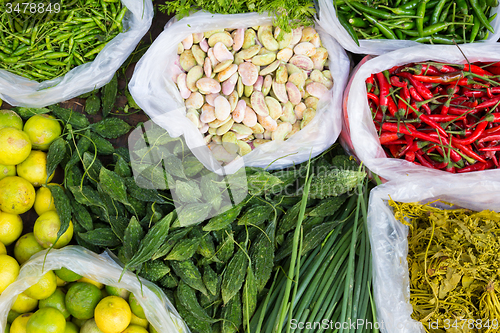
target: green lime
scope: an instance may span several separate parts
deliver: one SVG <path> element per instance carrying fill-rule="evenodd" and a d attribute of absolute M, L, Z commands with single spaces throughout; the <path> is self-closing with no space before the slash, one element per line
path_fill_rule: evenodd
<path fill-rule="evenodd" d="M 94 312 L 95 308 L 99 302 L 102 298 L 101 290 L 94 285 L 87 283 L 83 282 L 79 282 L 72 285 L 69 289 L 66 295 L 65 299 L 67 308 L 71 315 L 79 319 L 89 319 L 94 317 Z"/>
<path fill-rule="evenodd" d="M 138 317 L 132 313 L 131 322 L 130 324 L 133 325 L 141 326 L 145 328 L 147 328 L 149 324 L 148 320 L 147 319 L 143 319 Z"/>
<path fill-rule="evenodd" d="M 9 127 L 13 127 L 22 130 L 23 126 L 23 122 L 22 119 L 15 111 L 11 110 L 0 110 L 0 128 Z"/>
<path fill-rule="evenodd" d="M 149 325 L 149 332 L 152 333 L 158 333 L 158 332 L 150 323 Z"/>
<path fill-rule="evenodd" d="M 17 172 L 16 171 L 16 166 L 12 165 L 6 165 L 0 164 L 0 180 L 6 177 L 11 176 L 16 176 Z"/>
<path fill-rule="evenodd" d="M 132 311 L 136 316 L 142 319 L 146 319 L 146 316 L 142 307 L 137 300 L 134 294 L 131 293 L 129 297 L 129 304 Z"/>
<path fill-rule="evenodd" d="M 66 321 L 63 314 L 58 310 L 54 308 L 48 307 L 40 309 L 33 314 L 28 321 L 26 328 L 26 333 L 64 333 L 66 325 Z"/>
<path fill-rule="evenodd" d="M 66 327 L 64 333 L 79 333 L 79 329 L 74 323 L 70 322 L 66 322 Z"/>
<path fill-rule="evenodd" d="M 84 326 L 82 325 L 88 320 L 86 319 L 80 319 L 73 317 L 72 316 L 71 322 L 76 325 L 76 326 L 80 328 L 80 327 Z"/>
<path fill-rule="evenodd" d="M 10 333 L 10 328 L 11 326 L 8 322 L 6 325 L 5 333 Z"/>
<path fill-rule="evenodd" d="M 87 320 L 82 326 L 80 329 L 80 333 L 103 333 L 97 326 L 97 325 L 94 318 Z"/>
<path fill-rule="evenodd" d="M 32 232 L 24 235 L 19 238 L 16 243 L 14 249 L 14 255 L 17 260 L 21 264 L 29 260 L 32 255 L 45 249 L 37 242 L 35 237 Z"/>
<path fill-rule="evenodd" d="M 7 319 L 8 323 L 12 324 L 12 323 L 17 317 L 21 315 L 21 313 L 11 310 L 10 310 L 8 314 Z"/>
<path fill-rule="evenodd" d="M 57 276 L 61 279 L 67 282 L 73 282 L 82 278 L 82 276 L 64 267 L 62 268 L 54 271 Z"/>
<path fill-rule="evenodd" d="M 39 301 L 39 308 L 51 307 L 57 309 L 64 315 L 65 319 L 69 318 L 70 314 L 66 307 L 65 302 L 65 295 L 63 291 L 59 288 L 52 294 L 52 295 L 45 299 Z"/>
<path fill-rule="evenodd" d="M 123 288 L 115 287 L 108 285 L 106 285 L 105 288 L 109 295 L 121 297 L 127 300 L 130 294 L 130 293 L 127 289 Z"/>

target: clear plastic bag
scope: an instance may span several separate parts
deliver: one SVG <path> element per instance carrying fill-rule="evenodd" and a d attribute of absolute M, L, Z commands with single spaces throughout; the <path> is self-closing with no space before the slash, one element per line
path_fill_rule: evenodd
<path fill-rule="evenodd" d="M 473 179 L 458 182 L 450 175 L 446 175 L 440 178 L 414 177 L 409 181 L 392 181 L 377 187 L 371 191 L 370 195 L 368 213 L 368 227 L 373 259 L 373 279 L 374 295 L 379 323 L 384 333 L 425 333 L 423 325 L 410 317 L 413 310 L 409 302 L 410 296 L 410 284 L 407 258 L 408 252 L 408 227 L 397 221 L 394 217 L 392 209 L 386 202 L 390 199 L 399 202 L 429 202 L 437 199 L 476 211 L 489 210 L 500 211 L 500 200 L 498 196 L 500 192 L 500 182 L 494 181 Z"/>
<path fill-rule="evenodd" d="M 345 135 L 341 136 L 345 147 L 367 166 L 371 171 L 388 180 L 407 178 L 411 175 L 432 177 L 445 175 L 447 172 L 417 165 L 402 159 L 388 158 L 379 141 L 368 104 L 365 80 L 373 73 L 377 73 L 398 65 L 402 65 L 414 62 L 431 60 L 440 62 L 462 64 L 467 62 L 461 52 L 462 51 L 470 62 L 483 61 L 500 61 L 500 44 L 494 44 L 474 44 L 462 45 L 459 50 L 456 46 L 432 45 L 422 45 L 394 51 L 371 59 L 366 58 L 364 63 L 352 74 L 344 96 L 344 129 L 349 139 L 345 141 Z M 489 177 L 498 174 L 497 169 L 472 172 L 474 178 Z M 460 179 L 466 174 L 452 174 Z"/>
<path fill-rule="evenodd" d="M 354 53 L 363 54 L 379 55 L 388 52 L 402 48 L 415 46 L 420 44 L 414 41 L 408 40 L 375 39 L 371 40 L 363 39 L 359 39 L 359 47 L 354 41 L 340 23 L 337 17 L 334 5 L 332 0 L 318 0 L 320 17 L 319 23 L 330 35 L 334 36 L 339 43 L 347 50 Z M 477 41 L 476 44 L 487 43 L 495 43 L 500 37 L 500 20 L 497 16 L 491 23 L 495 33 L 489 33 L 487 39 L 483 41 Z M 498 6 L 490 13 L 493 15 L 495 14 L 500 15 L 500 6 Z"/>
<path fill-rule="evenodd" d="M 154 15 L 152 1 L 148 0 L 139 1 L 133 0 L 122 0 L 123 5 L 127 7 L 128 11 L 123 20 L 123 31 L 108 43 L 93 61 L 76 67 L 63 76 L 52 80 L 38 82 L 16 75 L 5 70 L 0 70 L 0 98 L 13 106 L 23 106 L 40 108 L 73 98 L 103 86 L 110 81 L 115 73 L 133 51 L 139 42 L 149 29 Z"/>
<path fill-rule="evenodd" d="M 186 108 L 172 77 L 177 73 L 174 64 L 177 58 L 177 45 L 191 33 L 227 28 L 243 28 L 272 23 L 272 18 L 254 13 L 229 15 L 220 15 L 203 12 L 199 12 L 174 23 L 170 22 L 136 66 L 129 88 L 135 101 L 151 118 L 156 123 L 168 131 L 169 135 L 173 137 L 184 136 L 188 146 L 199 160 L 209 169 L 216 172 L 213 166 L 218 164 L 211 154 L 198 130 L 186 117 Z M 341 131 L 341 97 L 348 77 L 350 62 L 342 47 L 320 27 L 316 26 L 324 46 L 329 54 L 329 66 L 334 82 L 333 88 L 320 100 L 315 118 L 302 130 L 283 142 L 270 142 L 260 146 L 242 158 L 234 160 L 223 169 L 226 174 L 232 174 L 243 166 L 266 167 L 272 163 L 271 169 L 284 168 L 307 160 L 319 154 L 334 143 Z"/>
<path fill-rule="evenodd" d="M 141 278 L 141 284 L 135 275 L 129 271 L 125 272 L 118 283 L 123 270 L 107 253 L 98 255 L 79 246 L 68 246 L 58 250 L 50 250 L 45 259 L 46 250 L 35 254 L 29 261 L 22 265 L 19 276 L 15 282 L 8 287 L 0 296 L 0 333 L 4 333 L 8 313 L 18 294 L 22 292 L 38 281 L 47 271 L 59 269 L 65 267 L 80 275 L 110 286 L 127 289 L 135 295 L 139 303 L 143 308 L 148 321 L 158 332 L 165 333 L 190 332 L 171 303 L 160 288 L 152 283 Z"/>

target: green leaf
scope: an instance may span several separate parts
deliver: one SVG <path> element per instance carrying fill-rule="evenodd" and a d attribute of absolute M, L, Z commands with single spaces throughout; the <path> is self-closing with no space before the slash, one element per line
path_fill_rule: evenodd
<path fill-rule="evenodd" d="M 117 118 L 106 118 L 91 125 L 92 130 L 96 133 L 100 135 L 105 138 L 112 139 L 117 138 L 129 132 L 132 127 L 127 123 L 121 119 Z"/>
<path fill-rule="evenodd" d="M 59 239 L 67 230 L 69 226 L 71 219 L 71 214 L 72 210 L 70 201 L 64 190 L 61 186 L 57 185 L 48 185 L 47 187 L 49 188 L 54 199 L 54 203 L 56 208 L 57 213 L 60 219 L 60 227 L 57 236 L 56 240 L 54 243 L 55 245 Z"/>
<path fill-rule="evenodd" d="M 162 245 L 166 238 L 169 232 L 170 225 L 175 216 L 175 212 L 172 212 L 164 217 L 151 228 L 146 235 L 142 240 L 137 251 L 130 260 L 125 266 L 124 271 L 130 267 L 136 267 L 140 265 L 146 261 L 151 259 L 156 250 Z"/>
<path fill-rule="evenodd" d="M 132 217 L 125 231 L 124 240 L 124 255 L 127 260 L 130 260 L 137 251 L 139 247 L 140 241 L 144 236 L 144 231 L 139 223 L 136 218 L 137 217 Z"/>
<path fill-rule="evenodd" d="M 79 237 L 80 237 L 85 241 L 93 245 L 101 247 L 114 247 L 122 244 L 122 243 L 112 230 L 111 228 L 99 228 L 92 230 L 85 233 L 78 233 Z"/>
<path fill-rule="evenodd" d="M 59 137 L 50 144 L 47 155 L 47 159 L 46 170 L 48 177 L 54 172 L 56 168 L 63 160 L 65 156 L 66 152 L 66 142 L 63 138 Z"/>
<path fill-rule="evenodd" d="M 101 168 L 99 176 L 99 186 L 104 193 L 108 194 L 111 198 L 120 202 L 127 205 L 131 205 L 128 201 L 127 195 L 126 188 L 123 178 L 114 172 L 109 170 L 105 168 Z"/>

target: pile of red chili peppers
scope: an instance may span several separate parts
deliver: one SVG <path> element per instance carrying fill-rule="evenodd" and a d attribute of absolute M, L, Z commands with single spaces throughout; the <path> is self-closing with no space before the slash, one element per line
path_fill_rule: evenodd
<path fill-rule="evenodd" d="M 383 72 L 371 75 L 366 81 L 368 101 L 381 144 L 389 157 L 402 158 L 419 165 L 455 173 L 485 170 L 499 167 L 500 137 L 500 63 L 446 64 L 431 61 L 397 66 Z"/>

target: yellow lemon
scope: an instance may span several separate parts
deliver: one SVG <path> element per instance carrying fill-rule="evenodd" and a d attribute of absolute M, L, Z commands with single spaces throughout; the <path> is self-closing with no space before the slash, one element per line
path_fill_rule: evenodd
<path fill-rule="evenodd" d="M 26 333 L 26 330 L 27 324 L 33 313 L 26 313 L 24 314 L 19 316 L 12 322 L 10 332 L 13 333 Z"/>
<path fill-rule="evenodd" d="M 24 293 L 20 293 L 17 297 L 14 303 L 11 308 L 11 310 L 15 311 L 22 314 L 30 312 L 36 309 L 38 305 L 38 300 L 30 297 L 28 296 Z"/>
<path fill-rule="evenodd" d="M 32 148 L 31 141 L 26 133 L 18 129 L 11 127 L 0 128 L 0 164 L 9 165 L 16 165 L 20 163 L 25 160 L 28 156 Z"/>
<path fill-rule="evenodd" d="M 16 174 L 16 166 L 14 165 L 4 165 L 0 164 L 0 180 L 6 177 L 11 176 L 15 176 Z"/>
<path fill-rule="evenodd" d="M 0 255 L 5 254 L 7 254 L 6 248 L 4 244 L 1 242 L 0 243 Z"/>
<path fill-rule="evenodd" d="M 40 280 L 29 288 L 23 292 L 28 296 L 40 300 L 47 298 L 52 295 L 55 291 L 57 287 L 56 277 L 53 271 L 49 271 L 44 275 L 42 276 Z"/>
<path fill-rule="evenodd" d="M 27 233 L 19 238 L 16 243 L 14 249 L 14 256 L 20 264 L 22 264 L 30 259 L 31 256 L 45 249 L 37 242 L 37 241 L 33 233 Z"/>
<path fill-rule="evenodd" d="M 38 310 L 29 318 L 26 328 L 26 333 L 64 333 L 66 326 L 66 321 L 63 314 L 55 308 L 50 307 L 46 307 Z"/>
<path fill-rule="evenodd" d="M 15 111 L 11 110 L 0 110 L 0 128 L 9 127 L 13 127 L 17 129 L 22 130 L 23 128 L 23 123 L 22 119 Z"/>
<path fill-rule="evenodd" d="M 12 257 L 4 254 L 5 255 L 0 255 L 0 294 L 11 284 L 16 280 L 19 274 L 20 267 L 16 260 Z"/>
<path fill-rule="evenodd" d="M 24 126 L 24 130 L 28 135 L 33 145 L 33 149 L 47 150 L 52 142 L 56 139 L 61 135 L 61 127 L 58 121 L 54 117 L 44 114 L 42 115 L 37 115 L 33 116 L 27 120 Z"/>
<path fill-rule="evenodd" d="M 23 229 L 23 222 L 20 216 L 16 214 L 5 213 L 0 211 L 0 240 L 4 245 L 8 246 L 16 241 L 22 233 Z"/>
<path fill-rule="evenodd" d="M 152 333 L 158 333 L 158 332 L 150 323 L 149 328 L 149 332 Z"/>
<path fill-rule="evenodd" d="M 56 211 L 55 202 L 54 204 L 54 199 L 49 188 L 45 187 L 41 187 L 37 190 L 34 204 L 34 208 L 37 214 L 40 215 L 48 211 Z M 49 185 L 57 185 L 61 187 L 62 188 L 61 184 L 49 183 Z"/>
<path fill-rule="evenodd" d="M 68 284 L 69 283 L 65 281 L 60 278 L 56 275 L 57 286 L 60 287 L 64 286 Z"/>
<path fill-rule="evenodd" d="M 99 303 L 95 309 L 94 316 L 98 328 L 104 333 L 119 333 L 126 329 L 129 325 L 131 320 L 131 310 L 129 305 L 123 298 L 116 296 L 108 296 L 99 302 Z"/>
<path fill-rule="evenodd" d="M 47 153 L 39 150 L 32 150 L 28 157 L 24 161 L 17 165 L 17 175 L 29 181 L 33 186 L 38 187 L 53 179 L 55 171 L 47 178 L 46 165 L 47 167 Z"/>
<path fill-rule="evenodd" d="M 33 206 L 35 198 L 35 191 L 33 185 L 23 178 L 16 176 L 10 176 L 0 180 L 0 209 L 1 211 L 13 214 L 22 214 L 28 211 Z"/>
<path fill-rule="evenodd" d="M 130 325 L 121 333 L 149 333 L 145 328 L 140 326 L 134 325 Z"/>
<path fill-rule="evenodd" d="M 61 223 L 57 212 L 53 211 L 47 211 L 38 217 L 38 218 L 35 222 L 33 230 L 34 235 L 39 244 L 44 248 L 48 248 L 54 245 L 54 248 L 58 249 L 68 244 L 71 240 L 73 236 L 73 225 L 71 221 L 70 222 L 66 232 L 64 232 L 56 243 L 57 235 L 61 226 Z"/>
<path fill-rule="evenodd" d="M 104 288 L 104 284 L 101 283 L 94 280 L 90 279 L 86 277 L 83 277 L 79 279 L 78 282 L 83 282 L 92 284 L 97 287 L 97 288 L 102 289 Z"/>

